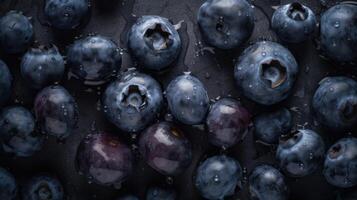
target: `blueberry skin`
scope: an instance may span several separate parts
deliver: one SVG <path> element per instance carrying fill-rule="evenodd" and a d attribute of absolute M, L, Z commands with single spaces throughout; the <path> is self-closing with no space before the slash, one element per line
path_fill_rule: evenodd
<path fill-rule="evenodd" d="M 210 143 L 216 146 L 226 148 L 230 147 L 234 145 L 241 139 L 248 129 L 248 128 L 251 123 L 251 115 L 247 109 L 240 104 L 237 100 L 230 98 L 223 98 L 216 102 L 212 105 L 207 117 L 206 121 L 206 125 L 208 130 L 208 134 Z"/>
<path fill-rule="evenodd" d="M 57 29 L 62 30 L 73 30 L 77 28 L 82 25 L 90 13 L 90 4 L 89 0 L 46 0 L 44 8 L 44 13 L 50 24 Z"/>
<path fill-rule="evenodd" d="M 140 17 L 137 21 L 132 27 L 128 34 L 128 47 L 132 54 L 135 58 L 140 66 L 146 69 L 157 71 L 160 71 L 166 68 L 176 60 L 181 50 L 181 41 L 179 33 L 176 30 L 174 26 L 168 19 L 158 16 L 149 15 Z"/>
<path fill-rule="evenodd" d="M 12 174 L 8 172 L 8 171 L 1 167 L 0 168 L 0 199 L 5 200 L 14 200 L 17 196 L 17 185 L 15 179 Z"/>
<path fill-rule="evenodd" d="M 325 148 L 324 143 L 322 139 L 318 134 L 311 130 L 303 129 L 304 130 L 299 130 L 293 135 L 289 137 L 281 139 L 276 153 L 276 158 L 279 164 L 281 169 L 288 175 L 292 177 L 301 177 L 309 175 L 316 171 L 319 167 L 324 157 L 325 152 Z"/>
<path fill-rule="evenodd" d="M 11 94 L 12 81 L 13 79 L 11 74 L 9 70 L 7 65 L 1 60 L 0 61 L 0 106 L 6 102 L 9 98 Z"/>
<path fill-rule="evenodd" d="M 254 118 L 254 126 L 255 128 L 254 135 L 256 139 L 266 144 L 277 144 L 281 135 L 285 135 L 292 129 L 293 125 L 293 120 L 291 112 L 287 109 L 286 108 L 282 108 L 271 112 L 263 113 Z"/>
<path fill-rule="evenodd" d="M 279 7 L 274 13 L 271 22 L 273 30 L 276 32 L 280 39 L 286 42 L 293 43 L 299 43 L 304 41 L 312 37 L 316 30 L 316 26 L 317 22 L 316 17 L 312 10 L 306 6 L 297 2 L 287 4 Z"/>
<path fill-rule="evenodd" d="M 77 127 L 78 119 L 78 108 L 76 103 L 74 99 L 64 87 L 57 85 L 53 85 L 45 88 L 40 91 L 37 95 L 35 100 L 34 107 L 36 119 L 38 123 L 42 133 L 54 136 L 60 139 L 65 139 L 72 133 L 73 129 Z"/>
<path fill-rule="evenodd" d="M 298 65 L 294 57 L 288 49 L 277 43 L 268 41 L 261 41 L 263 42 L 258 42 L 247 48 L 239 58 L 238 62 L 236 63 L 234 76 L 239 90 L 241 90 L 246 97 L 260 104 L 267 105 L 272 105 L 280 102 L 287 98 L 289 95 L 296 79 L 298 72 Z"/>
<path fill-rule="evenodd" d="M 176 199 L 176 195 L 175 191 L 169 189 L 165 189 L 157 187 L 152 187 L 148 189 L 146 196 L 146 200 L 174 200 Z"/>
<path fill-rule="evenodd" d="M 6 14 L 0 18 L 0 46 L 2 50 L 6 53 L 11 54 L 15 54 L 24 52 L 32 43 L 34 38 L 34 34 L 33 27 L 29 19 L 21 13 L 17 11 L 10 11 Z"/>
<path fill-rule="evenodd" d="M 108 86 L 103 96 L 104 111 L 108 119 L 122 131 L 131 132 L 137 132 L 142 130 L 155 120 L 162 107 L 163 102 L 162 89 L 158 82 L 150 76 L 145 74 L 134 71 L 124 74 L 120 78 Z"/>
<path fill-rule="evenodd" d="M 89 134 L 83 139 L 78 148 L 77 153 L 76 159 L 77 169 L 83 174 L 91 180 L 98 184 L 107 186 L 121 184 L 131 173 L 133 169 L 133 156 L 130 148 L 119 140 L 117 137 L 106 133 L 99 133 L 97 134 Z"/>
<path fill-rule="evenodd" d="M 22 192 L 23 200 L 63 200 L 64 198 L 64 192 L 63 187 L 59 180 L 56 178 L 49 176 L 45 175 L 41 175 L 39 176 L 34 177 L 30 180 L 29 180 L 22 190 Z"/>
<path fill-rule="evenodd" d="M 249 177 L 249 189 L 250 199 L 255 200 L 287 200 L 289 196 L 289 190 L 287 184 L 283 175 L 280 171 L 273 167 L 269 165 L 261 165 L 256 167 L 253 171 Z"/>
<path fill-rule="evenodd" d="M 144 131 L 141 135 L 139 142 L 139 150 L 144 159 L 150 166 L 161 174 L 170 176 L 173 175 L 177 175 L 183 172 L 190 164 L 192 160 L 192 150 L 191 145 L 189 141 L 179 129 L 172 124 L 168 122 L 160 122 L 151 126 Z"/>
<path fill-rule="evenodd" d="M 197 169 L 195 181 L 195 185 L 198 190 L 203 197 L 210 200 L 223 199 L 234 194 L 235 189 L 237 186 L 241 187 L 242 171 L 240 164 L 235 159 L 228 157 L 224 155 L 215 156 L 208 158 L 202 163 L 201 163 Z"/>
<path fill-rule="evenodd" d="M 320 38 L 321 48 L 325 55 L 338 62 L 357 62 L 357 54 L 355 53 L 357 50 L 357 5 L 352 3 L 341 3 L 332 7 L 322 14 L 320 25 Z"/>
<path fill-rule="evenodd" d="M 357 185 L 357 138 L 352 137 L 350 138 L 345 138 L 341 139 L 331 146 L 327 153 L 324 164 L 324 168 L 323 173 L 327 181 L 331 184 L 337 187 L 344 188 L 348 188 Z"/>
<path fill-rule="evenodd" d="M 238 47 L 248 40 L 252 33 L 254 28 L 254 10 L 249 2 L 245 0 L 207 0 L 200 8 L 198 12 L 197 20 L 202 34 L 205 42 L 212 46 L 222 49 L 230 49 Z"/>
<path fill-rule="evenodd" d="M 116 43 L 108 38 L 98 35 L 96 36 L 91 36 L 75 41 L 73 45 L 70 46 L 67 55 L 67 63 L 71 71 L 78 78 L 82 80 L 85 84 L 92 85 L 99 85 L 104 83 L 110 80 L 114 76 L 115 76 L 121 67 L 122 60 L 122 56 L 119 48 Z"/>
<path fill-rule="evenodd" d="M 341 131 L 345 130 L 350 129 L 356 125 L 357 121 L 357 82 L 349 77 L 327 77 L 320 81 L 319 85 L 320 84 L 313 97 L 312 103 L 312 107 L 314 111 L 317 121 L 330 128 L 337 131 Z"/>
<path fill-rule="evenodd" d="M 52 45 L 52 46 L 44 48 L 33 48 L 30 50 L 23 56 L 21 64 L 21 74 L 25 81 L 32 87 L 36 89 L 39 89 L 56 82 L 60 81 L 64 73 L 65 67 L 63 58 L 58 50 L 57 46 Z"/>
<path fill-rule="evenodd" d="M 197 78 L 189 74 L 185 74 L 175 78 L 175 79 L 170 82 L 166 90 L 166 97 L 171 114 L 179 121 L 184 124 L 190 125 L 194 125 L 202 123 L 205 119 L 209 108 L 209 98 L 206 90 L 204 86 L 201 81 Z"/>
<path fill-rule="evenodd" d="M 35 121 L 33 115 L 26 108 L 18 106 L 8 107 L 3 110 L 0 115 L 0 139 L 2 147 L 5 152 L 16 154 L 14 155 L 22 157 L 27 157 L 31 156 L 42 148 L 43 142 L 43 138 L 35 134 Z"/>

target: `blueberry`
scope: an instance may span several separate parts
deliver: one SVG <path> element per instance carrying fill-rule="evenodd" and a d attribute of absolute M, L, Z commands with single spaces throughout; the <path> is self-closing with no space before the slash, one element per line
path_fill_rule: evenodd
<path fill-rule="evenodd" d="M 325 150 L 324 143 L 321 137 L 315 132 L 307 129 L 298 130 L 295 134 L 281 138 L 276 154 L 276 158 L 280 164 L 280 168 L 284 170 L 289 176 L 294 177 L 301 177 L 309 175 L 316 171 L 319 167 L 324 157 Z"/>
<path fill-rule="evenodd" d="M 121 67 L 122 58 L 121 54 L 120 49 L 113 41 L 108 38 L 99 35 L 97 36 L 90 36 L 76 41 L 70 47 L 67 54 L 67 63 L 74 75 L 85 82 L 85 84 L 93 85 L 97 85 L 102 84 L 110 80 L 111 77 L 115 76 Z"/>
<path fill-rule="evenodd" d="M 252 6 L 249 1 L 243 0 L 207 0 L 200 8 L 198 12 L 197 20 L 202 34 L 204 39 L 208 44 L 221 49 L 230 49 L 238 47 L 248 40 L 252 33 L 254 28 L 254 11 Z"/>
<path fill-rule="evenodd" d="M 58 179 L 51 176 L 45 175 L 39 175 L 41 176 L 36 176 L 29 180 L 22 190 L 23 200 L 62 200 L 66 197 L 64 197 L 64 192 L 63 187 L 59 180 Z"/>
<path fill-rule="evenodd" d="M 241 90 L 246 97 L 258 103 L 265 105 L 271 105 L 282 101 L 288 97 L 294 84 L 298 71 L 298 65 L 294 57 L 288 49 L 275 42 L 264 41 L 262 42 L 258 42 L 246 49 L 240 57 L 235 67 L 235 79 L 239 89 Z"/>
<path fill-rule="evenodd" d="M 315 15 L 311 9 L 304 5 L 297 2 L 292 3 L 281 6 L 275 11 L 273 15 L 271 24 L 273 29 L 277 34 L 282 41 L 293 43 L 297 43 L 302 42 L 312 37 L 316 29 L 316 25 L 317 23 Z"/>
<path fill-rule="evenodd" d="M 235 159 L 228 157 L 224 155 L 208 157 L 203 163 L 201 163 L 197 169 L 196 175 L 195 182 L 196 187 L 202 196 L 207 199 L 213 200 L 220 199 L 224 199 L 225 197 L 233 195 L 237 185 L 241 188 L 242 170 L 240 164 Z"/>
<path fill-rule="evenodd" d="M 334 6 L 324 12 L 321 18 L 320 27 L 320 36 L 321 48 L 325 55 L 338 62 L 356 62 L 357 60 L 357 4 L 349 3 L 345 2 Z"/>
<path fill-rule="evenodd" d="M 246 108 L 242 106 L 239 102 L 231 98 L 223 98 L 213 104 L 209 112 L 206 120 L 206 124 L 208 131 L 209 139 L 210 143 L 216 146 L 226 148 L 230 147 L 234 145 L 241 139 L 243 139 L 244 134 L 248 131 L 248 128 L 251 122 L 251 115 Z"/>
<path fill-rule="evenodd" d="M 285 108 L 281 108 L 272 112 L 269 112 L 261 114 L 254 118 L 254 126 L 255 128 L 254 135 L 256 139 L 266 144 L 277 144 L 281 135 L 285 135 L 292 129 L 293 125 L 293 120 L 292 115 L 289 110 Z"/>
<path fill-rule="evenodd" d="M 155 120 L 161 109 L 163 102 L 162 91 L 158 82 L 150 76 L 145 74 L 134 71 L 129 71 L 120 78 L 108 86 L 103 96 L 104 111 L 108 119 L 120 129 L 124 131 L 135 132 L 142 130 Z"/>
<path fill-rule="evenodd" d="M 4 62 L 0 60 L 0 106 L 6 102 L 9 98 L 11 94 L 12 80 L 13 79 L 8 67 Z"/>
<path fill-rule="evenodd" d="M 89 16 L 90 12 L 90 2 L 91 1 L 87 0 L 45 0 L 44 13 L 50 24 L 57 29 L 64 30 L 71 30 L 75 29 L 84 24 L 84 23 Z"/>
<path fill-rule="evenodd" d="M 61 86 L 57 85 L 53 85 L 45 88 L 38 93 L 35 100 L 34 107 L 36 119 L 38 123 L 42 133 L 54 136 L 60 139 L 64 139 L 69 136 L 77 125 L 78 119 L 78 110 L 77 105 L 73 97 L 69 94 L 67 90 Z"/>
<path fill-rule="evenodd" d="M 169 189 L 165 189 L 157 187 L 152 187 L 148 189 L 146 196 L 146 200 L 174 200 L 176 199 L 176 195 L 175 191 Z"/>
<path fill-rule="evenodd" d="M 350 78 L 346 77 L 325 77 L 321 82 L 313 97 L 312 103 L 312 107 L 314 111 L 317 121 L 328 127 L 337 131 L 341 131 L 345 130 L 350 129 L 356 125 L 357 121 L 357 82 Z"/>
<path fill-rule="evenodd" d="M 285 178 L 280 172 L 280 171 L 269 165 L 261 165 L 256 167 L 253 171 L 249 177 L 249 192 L 251 200 L 287 200 L 289 195 L 289 190 L 286 183 Z"/>
<path fill-rule="evenodd" d="M 8 172 L 8 171 L 1 167 L 0 168 L 0 199 L 5 200 L 15 200 L 17 195 L 17 185 L 15 179 L 12 174 Z"/>
<path fill-rule="evenodd" d="M 60 81 L 64 73 L 65 67 L 64 61 L 56 46 L 53 45 L 49 47 L 43 47 L 36 49 L 34 48 L 30 50 L 23 56 L 21 64 L 21 74 L 25 81 L 34 88 L 39 89 L 52 83 Z"/>
<path fill-rule="evenodd" d="M 146 69 L 158 71 L 162 70 L 166 68 L 172 63 L 176 60 L 181 50 L 181 40 L 179 35 L 175 28 L 168 19 L 158 16 L 143 16 L 137 20 L 137 21 L 132 27 L 128 34 L 128 47 L 132 54 L 135 58 L 140 66 Z"/>
<path fill-rule="evenodd" d="M 189 74 L 185 74 L 175 78 L 175 79 L 171 81 L 166 90 L 166 96 L 168 103 L 169 108 L 172 114 L 176 119 L 182 123 L 189 125 L 193 125 L 202 123 L 204 121 L 209 108 L 209 98 L 206 90 L 204 86 L 200 80 L 193 76 Z"/>
<path fill-rule="evenodd" d="M 325 158 L 323 174 L 328 182 L 336 187 L 347 188 L 357 185 L 357 138 L 352 137 L 350 138 L 345 138 L 341 139 L 331 146 Z"/>
<path fill-rule="evenodd" d="M 21 13 L 17 11 L 9 11 L 6 15 L 0 18 L 0 46 L 3 51 L 10 54 L 15 54 L 24 52 L 32 43 L 34 38 L 34 34 L 33 27 L 29 19 Z"/>
<path fill-rule="evenodd" d="M 100 133 L 96 134 L 90 134 L 85 137 L 79 145 L 76 158 L 76 162 L 78 170 L 86 176 L 89 180 L 101 185 L 111 185 L 115 186 L 119 185 L 131 174 L 133 167 L 133 158 L 132 153 L 129 147 L 120 141 L 120 139 L 115 136 L 105 133 Z"/>
<path fill-rule="evenodd" d="M 115 200 L 139 200 L 136 196 L 130 195 L 125 195 L 127 196 L 120 197 Z"/>
<path fill-rule="evenodd" d="M 177 127 L 172 124 L 168 122 L 160 122 L 151 126 L 144 131 L 141 136 L 139 140 L 139 149 L 145 161 L 153 168 L 159 172 L 164 175 L 177 175 L 183 172 L 190 164 L 192 160 L 192 153 L 191 144 L 181 131 Z"/>
<path fill-rule="evenodd" d="M 0 115 L 0 142 L 1 140 L 3 150 L 10 153 L 13 153 L 17 156 L 26 157 L 31 156 L 42 148 L 43 142 L 43 138 L 39 136 L 34 133 L 35 129 L 35 121 L 32 114 L 25 108 L 18 106 L 8 107 L 3 110 Z"/>

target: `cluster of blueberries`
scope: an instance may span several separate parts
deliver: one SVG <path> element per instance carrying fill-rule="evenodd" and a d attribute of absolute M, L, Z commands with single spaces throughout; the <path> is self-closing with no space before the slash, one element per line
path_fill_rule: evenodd
<path fill-rule="evenodd" d="M 121 48 L 112 40 L 104 36 L 94 35 L 76 40 L 67 50 L 66 62 L 55 45 L 28 49 L 34 41 L 34 32 L 30 20 L 19 11 L 11 11 L 0 18 L 0 48 L 4 54 L 22 54 L 21 71 L 22 78 L 34 89 L 40 90 L 34 100 L 34 115 L 27 109 L 21 106 L 13 106 L 2 108 L 0 116 L 0 139 L 2 151 L 26 158 L 40 150 L 44 142 L 44 135 L 49 135 L 62 139 L 68 138 L 77 126 L 79 114 L 75 100 L 65 88 L 57 84 L 62 79 L 66 66 L 73 75 L 87 85 L 101 85 L 117 78 L 108 85 L 102 97 L 103 110 L 108 120 L 121 131 L 140 135 L 138 139 L 139 152 L 148 165 L 165 176 L 177 176 L 190 166 L 193 157 L 191 143 L 176 124 L 165 121 L 155 122 L 165 103 L 176 122 L 188 125 L 205 124 L 209 140 L 212 145 L 225 149 L 237 145 L 254 123 L 254 136 L 266 145 L 278 145 L 276 152 L 279 169 L 269 165 L 261 165 L 255 168 L 249 177 L 249 193 L 252 199 L 267 200 L 278 200 L 289 199 L 289 189 L 283 176 L 300 177 L 312 174 L 322 165 L 326 181 L 336 187 L 349 188 L 357 185 L 357 137 L 346 137 L 339 140 L 327 150 L 321 137 L 315 131 L 307 129 L 293 130 L 293 117 L 289 110 L 283 108 L 253 117 L 240 102 L 232 98 L 223 98 L 211 104 L 205 87 L 199 79 L 189 73 L 181 75 L 172 80 L 164 92 L 156 79 L 133 68 L 119 74 L 122 62 Z M 357 3 L 343 2 L 332 7 L 322 14 L 319 26 L 312 10 L 298 2 L 284 5 L 276 9 L 271 22 L 273 29 L 282 41 L 290 43 L 299 43 L 312 38 L 318 31 L 322 53 L 333 61 L 354 65 L 357 60 Z M 262 41 L 250 46 L 241 54 L 234 67 L 234 76 L 239 90 L 250 100 L 266 106 L 277 104 L 289 96 L 299 70 L 298 63 L 288 49 L 276 42 Z M 246 0 L 207 0 L 199 9 L 197 19 L 204 41 L 213 47 L 226 50 L 241 47 L 250 37 L 254 28 L 254 7 Z M 133 154 L 131 149 L 115 135 L 100 132 L 87 135 L 78 147 L 76 162 L 80 172 L 97 184 L 110 186 L 123 183 L 133 170 Z M 181 49 L 181 39 L 176 27 L 168 19 L 158 16 L 141 16 L 128 32 L 128 49 L 141 69 L 154 72 L 166 70 L 177 59 Z M 324 77 L 315 93 L 312 102 L 312 108 L 318 121 L 333 131 L 350 131 L 357 124 L 357 82 L 350 77 Z M 224 155 L 217 155 L 205 159 L 198 166 L 194 178 L 195 186 L 203 198 L 215 200 L 233 195 L 237 187 L 242 188 L 242 169 L 237 159 Z M 55 30 L 70 31 L 84 26 L 90 15 L 90 0 L 45 0 L 44 11 L 46 18 Z M 22 189 L 21 196 L 26 200 L 62 200 L 65 196 L 60 182 L 54 177 L 44 174 L 33 178 Z M 8 171 L 0 167 L 0 200 L 12 200 L 18 196 L 16 181 Z M 6 64 L 0 60 L 0 104 L 4 105 L 11 95 L 12 76 Z M 158 188 L 150 188 L 146 199 L 177 199 L 174 191 Z M 138 199 L 132 195 L 118 199 Z"/>

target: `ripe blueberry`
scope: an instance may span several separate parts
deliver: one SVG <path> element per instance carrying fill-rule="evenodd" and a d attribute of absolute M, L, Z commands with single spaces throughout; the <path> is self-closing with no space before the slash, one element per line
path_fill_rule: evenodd
<path fill-rule="evenodd" d="M 294 84 L 298 71 L 298 66 L 294 57 L 288 49 L 275 42 L 263 41 L 255 44 L 246 49 L 240 57 L 235 67 L 235 79 L 239 89 L 241 90 L 246 97 L 260 104 L 269 105 L 275 104 L 282 101 L 287 98 Z"/>
<path fill-rule="evenodd" d="M 295 134 L 288 136 L 282 137 L 279 144 L 276 154 L 276 158 L 280 164 L 280 168 L 286 172 L 289 176 L 296 177 L 302 177 L 311 174 L 316 171 L 319 167 L 324 157 L 325 151 L 324 143 L 322 139 L 318 134 L 311 130 L 304 129 L 302 130 L 298 130 Z"/>
<path fill-rule="evenodd" d="M 320 85 L 313 96 L 312 105 L 317 121 L 328 127 L 337 131 L 347 130 L 355 126 L 357 122 L 357 82 L 350 78 L 346 77 L 327 77 L 320 81 Z"/>
<path fill-rule="evenodd" d="M 237 185 L 241 188 L 242 170 L 240 164 L 234 159 L 221 154 L 220 156 L 214 156 L 207 159 L 202 163 L 201 163 L 197 169 L 196 175 L 195 182 L 196 187 L 202 196 L 207 199 L 213 200 L 220 199 L 224 199 L 225 197 L 233 195 Z"/>
<path fill-rule="evenodd" d="M 345 138 L 341 139 L 331 146 L 327 153 L 324 164 L 324 168 L 323 173 L 327 181 L 331 184 L 337 187 L 345 188 L 352 187 L 357 185 L 357 138 L 352 137 L 350 138 Z"/>
<path fill-rule="evenodd" d="M 334 60 L 338 62 L 356 62 L 357 60 L 357 4 L 349 3 L 345 3 L 341 3 L 332 7 L 322 14 L 320 25 L 320 36 L 321 48 L 324 54 Z"/>
<path fill-rule="evenodd" d="M 0 20 L 0 44 L 1 50 L 6 53 L 13 54 L 21 53 L 25 51 L 32 43 L 34 38 L 34 34 L 33 27 L 29 19 L 21 13 L 17 11 L 10 11 L 6 14 Z"/>
<path fill-rule="evenodd" d="M 21 64 L 21 74 L 25 81 L 34 88 L 39 89 L 52 83 L 60 81 L 64 73 L 65 67 L 64 61 L 56 46 L 50 46 L 52 47 L 47 47 L 35 49 L 34 48 L 30 50 L 23 56 Z"/>
<path fill-rule="evenodd" d="M 139 141 L 139 148 L 140 152 L 147 164 L 159 172 L 164 175 L 177 175 L 181 173 L 190 165 L 192 158 L 192 151 L 190 142 L 188 140 L 180 130 L 172 124 L 167 122 L 159 122 L 147 128 L 141 135 Z"/>
<path fill-rule="evenodd" d="M 178 56 L 181 50 L 181 40 L 179 34 L 169 20 L 165 18 L 158 16 L 143 16 L 137 20 L 137 21 L 132 27 L 128 35 L 128 47 L 132 54 L 138 62 L 138 64 L 144 68 L 151 70 L 159 71 L 164 69 L 168 67 Z"/>
<path fill-rule="evenodd" d="M 85 84 L 92 85 L 97 85 L 102 84 L 110 80 L 111 77 L 115 76 L 121 67 L 122 58 L 119 47 L 110 39 L 102 36 L 90 36 L 76 41 L 71 45 L 67 53 L 67 62 L 70 69 L 76 77 L 84 81 Z"/>
<path fill-rule="evenodd" d="M 290 111 L 285 108 L 281 108 L 272 112 L 269 112 L 261 114 L 254 118 L 254 125 L 255 129 L 254 133 L 255 139 L 262 142 L 266 144 L 277 144 L 281 135 L 285 135 L 286 134 L 290 131 L 293 126 L 293 120 Z"/>
<path fill-rule="evenodd" d="M 98 184 L 103 185 L 119 185 L 131 174 L 133 167 L 133 158 L 131 150 L 128 146 L 123 143 L 115 136 L 105 133 L 100 133 L 98 134 L 90 134 L 86 136 L 80 144 L 77 151 L 76 162 L 78 170 L 91 180 Z"/>
<path fill-rule="evenodd" d="M 108 86 L 103 96 L 104 111 L 108 119 L 121 130 L 129 132 L 136 132 L 142 130 L 155 120 L 162 107 L 163 100 L 161 87 L 157 81 L 150 76 L 145 74 L 134 71 L 129 71 L 121 76 L 120 78 Z"/>
<path fill-rule="evenodd" d="M 189 125 L 193 125 L 202 123 L 204 121 L 209 108 L 209 98 L 206 90 L 204 86 L 200 80 L 193 76 L 189 74 L 185 74 L 175 78 L 175 79 L 171 81 L 166 90 L 166 96 L 171 113 L 176 119 L 182 123 Z"/>
<path fill-rule="evenodd" d="M 248 131 L 248 128 L 251 122 L 251 115 L 246 108 L 245 108 L 237 101 L 233 99 L 229 98 L 223 98 L 213 104 L 208 114 L 206 121 L 210 143 L 216 146 L 226 148 L 230 147 L 236 144 L 239 140 L 243 138 L 244 134 Z"/>
<path fill-rule="evenodd" d="M 73 97 L 69 94 L 67 90 L 61 86 L 57 85 L 53 85 L 45 88 L 38 93 L 35 100 L 34 107 L 36 119 L 38 123 L 42 133 L 54 136 L 60 139 L 64 139 L 69 136 L 77 125 L 78 119 L 78 110 L 77 105 Z"/>
<path fill-rule="evenodd" d="M 208 0 L 200 7 L 197 18 L 198 23 L 202 34 L 204 39 L 208 44 L 221 49 L 230 49 L 238 47 L 248 40 L 253 31 L 254 27 L 254 12 L 252 7 L 248 1 L 244 0 Z"/>
<path fill-rule="evenodd" d="M 280 171 L 269 165 L 261 165 L 256 167 L 253 171 L 249 177 L 249 192 L 251 199 L 258 200 L 287 200 L 289 195 L 289 190 L 286 183 L 285 178 L 280 172 Z"/>
<path fill-rule="evenodd" d="M 315 15 L 311 9 L 304 5 L 297 2 L 287 4 L 279 7 L 274 13 L 272 19 L 272 29 L 276 32 L 280 39 L 286 42 L 295 43 L 303 42 L 311 37 L 314 33 L 316 29 L 316 25 L 317 23 Z"/>
<path fill-rule="evenodd" d="M 44 13 L 50 24 L 57 29 L 64 30 L 72 30 L 77 28 L 85 22 L 87 17 L 89 17 L 90 9 L 90 1 L 88 0 L 46 0 L 44 8 Z"/>
<path fill-rule="evenodd" d="M 32 114 L 25 108 L 18 106 L 13 107 L 8 107 L 3 110 L 0 115 L 0 142 L 1 140 L 3 150 L 6 152 L 15 154 L 17 156 L 25 157 L 32 156 L 33 154 L 41 149 L 43 142 L 43 138 L 39 136 L 34 133 L 35 129 L 35 121 Z"/>

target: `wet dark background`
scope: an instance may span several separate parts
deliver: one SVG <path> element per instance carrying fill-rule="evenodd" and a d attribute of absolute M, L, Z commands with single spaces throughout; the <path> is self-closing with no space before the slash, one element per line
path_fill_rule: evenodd
<path fill-rule="evenodd" d="M 182 52 L 177 62 L 173 64 L 170 70 L 160 74 L 152 74 L 165 88 L 170 80 L 186 71 L 190 71 L 204 83 L 212 100 L 227 96 L 232 96 L 241 100 L 254 114 L 284 106 L 292 110 L 295 118 L 296 128 L 309 128 L 319 132 L 324 139 L 327 147 L 339 138 L 356 133 L 334 133 L 320 126 L 312 117 L 310 106 L 312 96 L 320 80 L 327 75 L 346 75 L 352 77 L 357 74 L 356 70 L 322 59 L 317 49 L 319 43 L 313 40 L 297 45 L 286 45 L 296 57 L 300 67 L 300 73 L 292 95 L 285 101 L 275 106 L 265 107 L 260 106 L 242 97 L 234 85 L 233 72 L 233 63 L 245 47 L 256 41 L 263 40 L 278 41 L 275 34 L 271 31 L 269 21 L 275 6 L 291 2 L 287 0 L 256 0 L 251 2 L 255 5 L 255 30 L 249 41 L 244 48 L 229 51 L 218 50 L 208 47 L 203 42 L 196 23 L 196 14 L 203 0 L 100 0 L 92 2 L 92 15 L 87 26 L 75 33 L 67 34 L 55 32 L 47 25 L 42 12 L 43 0 L 2 0 L 0 4 L 0 14 L 4 15 L 8 11 L 14 9 L 22 11 L 25 15 L 31 17 L 36 34 L 36 45 L 44 45 L 53 43 L 58 46 L 64 55 L 67 45 L 81 35 L 100 34 L 110 37 L 118 43 L 124 50 L 122 69 L 135 66 L 126 50 L 126 33 L 138 16 L 151 14 L 164 16 L 176 23 L 184 21 L 179 31 L 183 44 Z M 82 138 L 89 133 L 101 130 L 117 134 L 137 151 L 136 138 L 119 131 L 106 120 L 101 110 L 100 98 L 105 86 L 97 87 L 88 87 L 68 76 L 61 82 L 77 100 L 79 107 L 80 115 L 79 128 L 65 141 L 59 142 L 52 138 L 48 139 L 42 150 L 30 158 L 18 158 L 0 153 L 0 165 L 8 169 L 15 175 L 20 185 L 30 177 L 39 173 L 45 172 L 58 176 L 65 188 L 67 199 L 72 200 L 89 200 L 93 199 L 110 200 L 124 194 L 134 194 L 143 199 L 149 186 L 155 185 L 174 188 L 181 199 L 187 200 L 200 198 L 192 183 L 192 179 L 198 163 L 206 157 L 215 154 L 226 153 L 239 161 L 244 169 L 244 177 L 248 176 L 251 171 L 257 164 L 266 163 L 276 165 L 274 157 L 274 147 L 267 147 L 255 142 L 252 133 L 248 134 L 244 141 L 225 151 L 213 147 L 208 144 L 203 125 L 192 127 L 179 125 L 193 144 L 194 159 L 190 167 L 181 175 L 177 177 L 164 177 L 150 168 L 137 155 L 134 174 L 122 186 L 120 190 L 89 183 L 87 179 L 76 172 L 74 160 L 77 147 Z M 357 188 L 343 190 L 333 187 L 326 183 L 320 169 L 312 175 L 297 179 L 288 178 L 288 183 L 291 189 L 291 200 L 326 200 L 339 199 L 357 192 Z M 8 64 L 15 78 L 12 98 L 8 105 L 20 104 L 32 110 L 34 97 L 38 91 L 31 90 L 21 79 L 19 72 L 20 56 L 11 56 L 1 54 L 1 58 Z M 306 0 L 300 1 L 311 8 L 319 18 L 321 13 L 336 2 L 331 0 Z M 230 199 L 248 199 L 246 187 Z M 170 120 L 171 117 L 163 112 L 161 119 Z"/>

